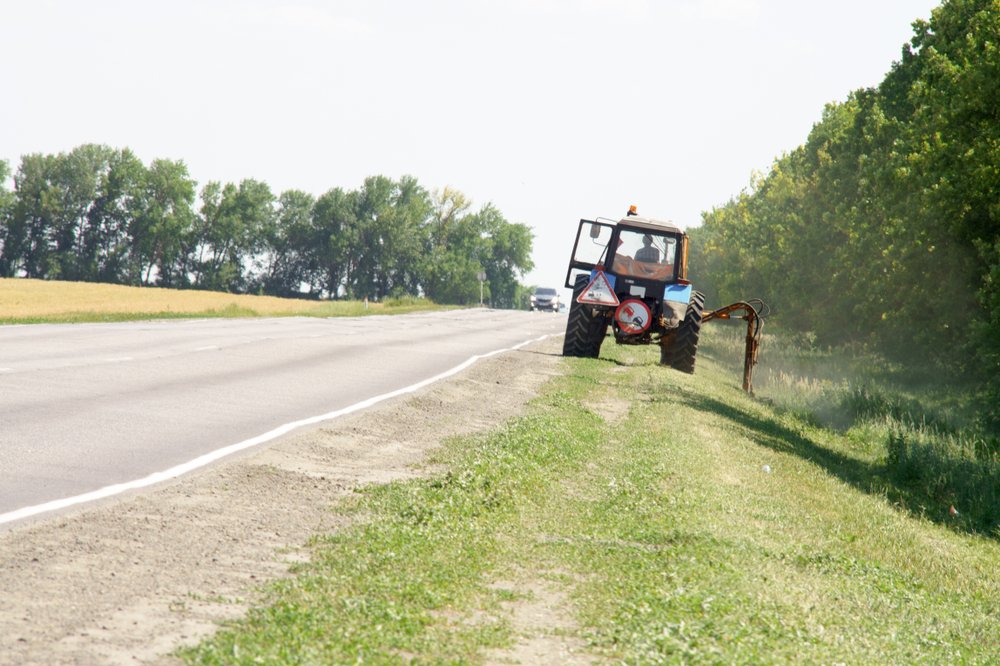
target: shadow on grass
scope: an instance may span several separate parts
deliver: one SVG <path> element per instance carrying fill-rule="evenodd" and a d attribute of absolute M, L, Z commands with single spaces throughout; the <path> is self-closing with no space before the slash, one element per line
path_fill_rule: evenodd
<path fill-rule="evenodd" d="M 777 420 L 748 413 L 709 396 L 682 394 L 672 397 L 697 410 L 720 415 L 743 428 L 755 443 L 778 452 L 792 454 L 819 466 L 829 473 L 862 492 L 883 496 L 894 505 L 912 515 L 919 515 L 935 522 L 966 533 L 984 535 L 1000 541 L 1000 531 L 996 528 L 1000 519 L 994 507 L 986 507 L 976 515 L 958 519 L 949 515 L 947 501 L 931 497 L 921 489 L 906 485 L 889 473 L 885 465 L 868 462 L 830 449 L 811 438 L 782 424 Z M 937 506 L 937 510 L 927 510 L 929 503 Z"/>
<path fill-rule="evenodd" d="M 564 355 L 560 352 L 554 352 L 537 350 L 521 348 L 516 351 L 519 353 L 524 354 L 544 356 L 553 357 L 563 357 Z"/>
<path fill-rule="evenodd" d="M 630 361 L 626 361 L 619 359 L 608 357 L 610 356 L 601 355 L 595 359 L 601 361 L 623 367 L 639 367 L 660 366 L 658 350 L 655 355 L 651 355 L 648 359 L 633 359 Z"/>
<path fill-rule="evenodd" d="M 873 482 L 885 482 L 880 475 L 882 467 L 832 450 L 773 419 L 759 417 L 740 410 L 719 400 L 706 396 L 685 394 L 677 396 L 679 400 L 695 409 L 720 415 L 747 430 L 751 438 L 755 443 L 778 452 L 793 454 L 821 466 L 831 473 L 854 486 L 869 491 Z"/>
<path fill-rule="evenodd" d="M 599 359 L 621 367 L 635 368 L 650 367 L 664 367 L 656 360 L 651 360 L 647 362 L 624 362 L 614 359 L 603 357 Z"/>

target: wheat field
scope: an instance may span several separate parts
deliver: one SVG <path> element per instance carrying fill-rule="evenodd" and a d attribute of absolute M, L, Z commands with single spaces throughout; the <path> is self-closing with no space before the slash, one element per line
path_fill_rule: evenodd
<path fill-rule="evenodd" d="M 391 299 L 383 303 L 366 304 L 356 301 L 318 301 L 191 290 L 180 290 L 92 283 L 51 281 L 19 278 L 0 278 L 0 323 L 115 321 L 138 319 L 205 317 L 314 316 L 320 317 L 399 313 L 439 307 L 423 299 Z"/>

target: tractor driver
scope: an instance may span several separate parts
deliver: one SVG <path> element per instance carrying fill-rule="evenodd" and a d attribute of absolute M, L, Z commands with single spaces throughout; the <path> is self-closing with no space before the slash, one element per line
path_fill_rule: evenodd
<path fill-rule="evenodd" d="M 642 239 L 643 245 L 635 254 L 635 260 L 650 263 L 655 263 L 659 262 L 659 250 L 652 246 L 653 241 L 651 235 L 645 234 Z"/>

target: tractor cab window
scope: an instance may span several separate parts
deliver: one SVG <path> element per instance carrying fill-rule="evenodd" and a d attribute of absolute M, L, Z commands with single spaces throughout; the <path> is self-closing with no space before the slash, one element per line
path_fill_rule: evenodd
<path fill-rule="evenodd" d="M 677 241 L 675 237 L 639 229 L 621 229 L 612 269 L 615 273 L 645 279 L 666 281 L 673 278 L 676 261 Z"/>
<path fill-rule="evenodd" d="M 588 264 L 603 264 L 605 260 L 605 254 L 614 228 L 604 224 L 591 223 L 589 224 L 581 224 L 573 260 L 577 262 Z"/>

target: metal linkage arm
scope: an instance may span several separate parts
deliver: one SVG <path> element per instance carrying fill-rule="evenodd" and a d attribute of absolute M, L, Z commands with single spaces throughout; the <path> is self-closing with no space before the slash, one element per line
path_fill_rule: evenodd
<path fill-rule="evenodd" d="M 717 319 L 731 319 L 734 313 L 741 312 L 745 313 L 739 317 L 747 321 L 747 329 L 744 362 L 743 389 L 748 393 L 753 394 L 752 382 L 753 368 L 757 363 L 759 344 L 763 326 L 763 320 L 762 311 L 766 311 L 766 305 L 760 299 L 752 299 L 751 302 L 740 301 L 702 314 L 702 323 Z"/>

